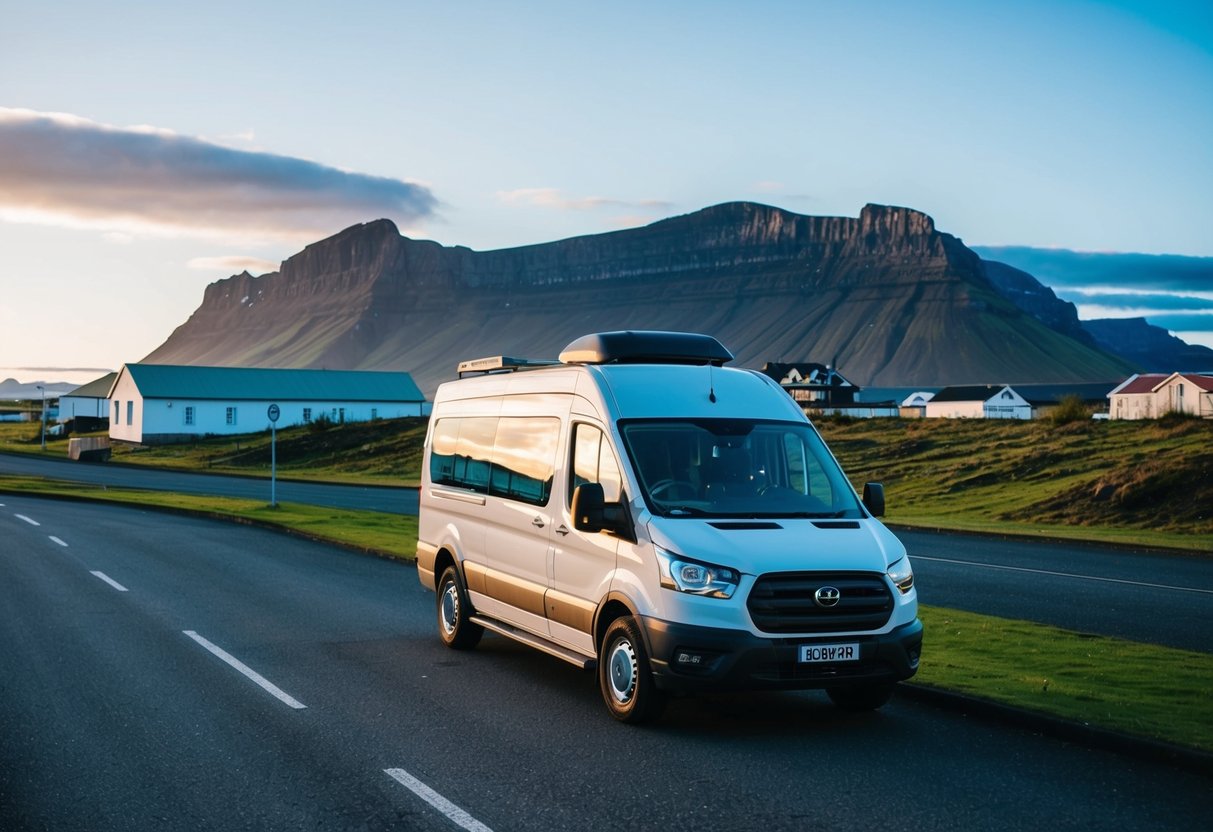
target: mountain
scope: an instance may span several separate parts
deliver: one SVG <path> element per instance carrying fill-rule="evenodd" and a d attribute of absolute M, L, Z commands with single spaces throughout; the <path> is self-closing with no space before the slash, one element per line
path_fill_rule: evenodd
<path fill-rule="evenodd" d="M 1025 247 L 974 247 L 975 251 L 987 261 L 987 272 L 1003 294 L 1029 313 L 1052 326 L 1062 318 L 1067 320 L 1062 330 L 1069 332 L 1072 304 L 1059 299 L 1038 278 L 1063 291 L 1079 291 L 1089 304 L 1110 308 L 1153 309 L 1149 321 L 1141 318 L 1085 320 L 1080 325 L 1097 346 L 1151 372 L 1198 371 L 1213 369 L 1213 349 L 1184 342 L 1169 331 L 1206 331 L 1213 323 L 1207 312 L 1213 305 L 1207 295 L 1213 288 L 1213 258 L 1176 255 L 1077 252 L 1063 249 L 1040 249 Z M 1000 280 L 999 267 L 1009 273 Z"/>
<path fill-rule="evenodd" d="M 73 390 L 81 385 L 63 382 L 40 382 L 22 383 L 11 377 L 0 381 L 0 400 L 41 400 L 44 392 L 37 387 L 40 383 L 45 389 L 46 398 L 56 398 Z"/>
<path fill-rule="evenodd" d="M 1052 289 L 1042 283 L 1029 273 L 1000 262 L 986 259 L 984 263 L 986 276 L 999 292 L 1022 310 L 1050 328 L 1087 345 L 1096 346 L 1096 342 L 1080 321 L 1074 304 L 1058 298 Z M 1102 343 L 1099 347 L 1114 354 L 1120 354 Z"/>
<path fill-rule="evenodd" d="M 1103 349 L 1121 356 L 1141 366 L 1148 372 L 1204 372 L 1213 371 L 1213 349 L 1200 345 L 1192 345 L 1172 335 L 1165 329 L 1149 324 L 1145 318 L 1128 318 L 1124 319 L 1096 319 L 1082 322 L 1084 327 L 1092 336 L 1097 345 Z"/>
<path fill-rule="evenodd" d="M 857 384 L 933 386 L 962 383 L 1104 381 L 1123 377 L 1134 369 L 1126 362 L 1046 326 L 1003 297 L 987 277 L 987 265 L 956 237 L 937 231 L 930 216 L 908 208 L 867 205 L 857 218 L 805 216 L 754 203 L 727 203 L 639 228 L 508 249 L 481 252 L 402 237 L 390 221 L 378 220 L 347 229 L 288 258 L 277 272 L 255 277 L 246 272 L 207 286 L 201 306 L 144 362 L 408 370 L 426 393 L 453 375 L 458 360 L 487 355 L 554 357 L 571 339 L 588 332 L 615 329 L 699 330 L 719 337 L 737 356 L 739 365 L 757 367 L 768 361 L 831 361 Z"/>

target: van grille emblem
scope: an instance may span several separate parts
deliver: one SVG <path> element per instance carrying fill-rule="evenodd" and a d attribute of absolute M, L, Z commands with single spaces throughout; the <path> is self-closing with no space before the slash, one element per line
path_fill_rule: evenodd
<path fill-rule="evenodd" d="M 828 608 L 836 606 L 839 602 L 842 595 L 837 588 L 830 586 L 823 586 L 816 590 L 814 597 L 817 605 L 824 608 Z"/>

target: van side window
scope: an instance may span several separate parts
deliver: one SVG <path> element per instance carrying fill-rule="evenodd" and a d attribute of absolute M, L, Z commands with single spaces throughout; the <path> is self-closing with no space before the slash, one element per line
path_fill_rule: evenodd
<path fill-rule="evenodd" d="M 555 418 L 501 417 L 497 429 L 492 460 L 491 494 L 537 505 L 546 505 L 550 496 L 554 475 L 561 420 Z"/>
<path fill-rule="evenodd" d="M 546 505 L 551 495 L 561 420 L 554 418 L 472 417 L 440 419 L 434 426 L 430 457 L 430 478 L 434 484 L 455 486 L 537 505 Z"/>
<path fill-rule="evenodd" d="M 620 470 L 610 444 L 598 428 L 587 424 L 577 424 L 574 433 L 572 476 L 567 497 L 571 506 L 573 490 L 579 485 L 595 482 L 603 485 L 605 502 L 616 502 L 621 499 L 622 481 Z"/>

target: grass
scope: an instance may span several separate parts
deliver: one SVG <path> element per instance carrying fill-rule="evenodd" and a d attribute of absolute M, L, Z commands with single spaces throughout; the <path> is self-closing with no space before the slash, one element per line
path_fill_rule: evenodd
<path fill-rule="evenodd" d="M 885 484 L 889 523 L 988 533 L 1051 537 L 1213 552 L 1213 422 L 1174 418 L 1143 422 L 1081 420 L 1061 425 L 1048 421 L 871 419 L 859 420 L 825 418 L 815 422 L 854 484 L 877 480 Z"/>
<path fill-rule="evenodd" d="M 919 609 L 926 631 L 924 660 L 915 682 L 1130 734 L 1213 752 L 1213 655 L 1192 652 L 1067 631 L 1045 625 L 924 606 Z M 416 555 L 417 518 L 399 515 L 284 504 L 275 509 L 259 501 L 91 486 L 36 478 L 0 475 L 0 491 L 112 502 L 224 517 L 279 529 L 369 552 L 409 560 Z"/>
<path fill-rule="evenodd" d="M 926 632 L 922 665 L 914 681 L 919 684 L 965 693 L 995 702 L 1213 753 L 1213 655 L 1079 633 L 1030 622 L 996 618 L 951 609 L 922 606 L 919 611 Z"/>

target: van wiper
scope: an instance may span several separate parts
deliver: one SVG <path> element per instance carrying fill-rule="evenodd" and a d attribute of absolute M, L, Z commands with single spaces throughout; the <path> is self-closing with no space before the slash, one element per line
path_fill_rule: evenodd
<path fill-rule="evenodd" d="M 834 512 L 786 512 L 755 514 L 754 517 L 763 517 L 797 519 L 836 519 L 844 517 L 847 512 L 845 509 Z"/>

